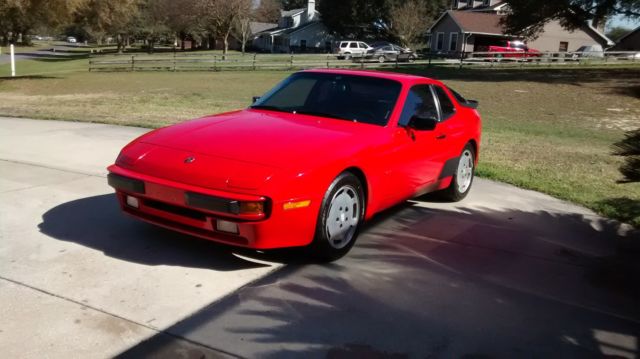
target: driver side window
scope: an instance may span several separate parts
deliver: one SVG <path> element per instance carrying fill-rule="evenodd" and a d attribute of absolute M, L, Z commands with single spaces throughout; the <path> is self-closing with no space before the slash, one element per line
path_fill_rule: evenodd
<path fill-rule="evenodd" d="M 438 118 L 438 112 L 433 95 L 431 91 L 430 85 L 416 85 L 409 90 L 398 124 L 401 126 L 406 126 L 414 115 L 419 115 L 425 117 L 429 117 Z"/>

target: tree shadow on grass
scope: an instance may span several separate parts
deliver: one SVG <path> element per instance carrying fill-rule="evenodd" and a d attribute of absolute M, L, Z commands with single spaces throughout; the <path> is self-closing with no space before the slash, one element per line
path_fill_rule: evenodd
<path fill-rule="evenodd" d="M 41 75 L 23 75 L 25 76 L 5 77 L 0 77 L 0 81 L 11 81 L 27 79 L 34 80 L 54 79 L 59 77 Z"/>
<path fill-rule="evenodd" d="M 159 334 L 121 354 L 122 357 L 175 356 L 188 346 L 191 353 L 207 355 L 218 350 L 244 357 L 301 357 L 310 358 L 343 357 L 566 357 L 597 358 L 606 355 L 638 356 L 639 350 L 635 344 L 640 340 L 639 272 L 626 272 L 623 288 L 604 285 L 596 277 L 604 260 L 620 256 L 616 243 L 623 237 L 636 235 L 633 231 L 620 235 L 620 223 L 577 213 L 458 207 L 446 209 L 424 208 L 430 203 L 406 203 L 378 215 L 367 227 L 351 253 L 339 261 L 324 265 L 289 266 L 182 320 Z"/>

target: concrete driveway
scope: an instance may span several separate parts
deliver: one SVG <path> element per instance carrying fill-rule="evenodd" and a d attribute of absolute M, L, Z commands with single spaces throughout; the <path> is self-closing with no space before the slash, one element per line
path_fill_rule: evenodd
<path fill-rule="evenodd" d="M 640 353 L 640 280 L 633 270 L 636 258 L 623 255 L 619 248 L 638 236 L 632 229 L 599 217 L 585 209 L 536 193 L 489 181 L 477 180 L 469 197 L 459 204 L 438 203 L 424 197 L 387 211 L 368 224 L 351 255 L 331 265 L 305 265 L 297 262 L 295 250 L 263 254 L 241 251 L 162 230 L 121 215 L 105 178 L 105 169 L 123 145 L 146 130 L 94 124 L 2 118 L 0 122 L 0 347 L 5 357 L 143 357 L 444 357 L 488 358 L 493 357 L 599 357 L 611 355 L 634 358 Z"/>

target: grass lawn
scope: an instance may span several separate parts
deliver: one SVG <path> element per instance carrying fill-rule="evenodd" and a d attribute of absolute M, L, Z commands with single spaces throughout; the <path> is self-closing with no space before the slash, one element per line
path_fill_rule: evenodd
<path fill-rule="evenodd" d="M 584 205 L 606 216 L 640 226 L 640 184 L 618 184 L 620 158 L 611 155 L 611 145 L 622 137 L 625 131 L 640 127 L 640 67 L 574 68 L 557 69 L 469 69 L 461 71 L 449 68 L 419 69 L 402 69 L 441 79 L 467 97 L 479 100 L 484 122 L 484 131 L 479 175 L 546 193 Z M 285 71 L 172 73 L 168 72 L 128 73 L 90 73 L 86 71 L 87 59 L 60 61 L 26 60 L 18 63 L 18 73 L 32 76 L 14 79 L 0 78 L 0 115 L 97 122 L 150 127 L 158 127 L 203 115 L 241 108 L 248 105 L 252 96 L 260 95 L 290 73 Z M 0 65 L 0 76 L 7 74 L 8 65 Z"/>

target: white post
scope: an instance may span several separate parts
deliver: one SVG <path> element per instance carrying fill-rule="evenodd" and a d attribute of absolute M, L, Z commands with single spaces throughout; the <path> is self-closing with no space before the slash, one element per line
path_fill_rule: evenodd
<path fill-rule="evenodd" d="M 15 57 L 14 46 L 12 43 L 10 46 L 11 70 L 11 76 L 14 77 L 15 77 Z"/>

